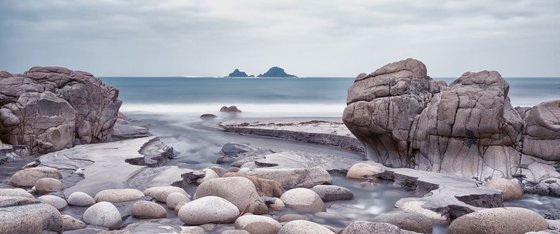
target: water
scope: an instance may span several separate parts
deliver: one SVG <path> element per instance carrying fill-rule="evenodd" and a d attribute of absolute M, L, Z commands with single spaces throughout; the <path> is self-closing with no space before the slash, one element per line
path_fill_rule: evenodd
<path fill-rule="evenodd" d="M 261 79 L 257 78 L 238 79 L 222 78 L 196 78 L 162 77 L 141 78 L 127 77 L 107 77 L 101 79 L 120 90 L 120 99 L 124 101 L 122 112 L 134 112 L 138 111 L 156 113 L 197 113 L 216 112 L 222 105 L 237 105 L 246 115 L 266 117 L 293 116 L 323 116 L 340 117 L 344 109 L 348 87 L 353 83 L 354 78 L 302 78 L 298 79 L 272 78 Z M 543 101 L 560 99 L 560 78 L 509 78 L 510 90 L 509 95 L 514 106 L 533 106 Z M 454 79 L 450 78 L 433 78 L 451 83 Z"/>

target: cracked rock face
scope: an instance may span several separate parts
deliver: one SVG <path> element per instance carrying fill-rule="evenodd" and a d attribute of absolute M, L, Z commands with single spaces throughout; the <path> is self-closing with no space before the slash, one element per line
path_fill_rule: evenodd
<path fill-rule="evenodd" d="M 523 174 L 536 179 L 535 172 L 522 161 L 535 161 L 540 165 L 555 165 L 560 157 L 560 101 L 544 102 L 532 108 L 513 108 L 508 97 L 509 86 L 499 73 L 494 71 L 484 71 L 475 73 L 467 72 L 448 86 L 429 77 L 424 64 L 413 58 L 389 64 L 368 75 L 360 74 L 348 91 L 347 105 L 343 117 L 344 122 L 352 133 L 366 145 L 368 158 L 390 167 L 406 167 L 482 179 L 493 177 L 511 177 L 516 174 Z"/>
<path fill-rule="evenodd" d="M 34 67 L 22 74 L 13 75 L 7 72 L 0 72 L 0 139 L 9 144 L 27 146 L 31 153 L 44 153 L 56 151 L 72 146 L 77 142 L 84 144 L 103 142 L 108 140 L 111 136 L 121 102 L 118 98 L 118 90 L 106 85 L 89 73 L 78 71 L 74 71 L 60 67 Z"/>

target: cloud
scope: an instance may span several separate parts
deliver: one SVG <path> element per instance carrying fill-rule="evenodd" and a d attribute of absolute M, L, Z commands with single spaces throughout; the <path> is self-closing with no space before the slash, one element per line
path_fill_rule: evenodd
<path fill-rule="evenodd" d="M 215 0 L 211 1 L 195 0 L 76 0 L 0 0 L 0 49 L 3 54 L 0 58 L 0 69 L 20 72 L 34 65 L 59 65 L 86 70 L 101 75 L 223 75 L 238 67 L 253 73 L 261 73 L 272 65 L 284 66 L 289 72 L 305 76 L 352 76 L 361 72 L 367 72 L 391 61 L 408 57 L 417 57 L 426 63 L 432 76 L 456 76 L 467 70 L 497 69 L 507 76 L 560 76 L 560 14 L 560 1 L 552 0 L 488 0 L 434 0 L 418 1 L 396 0 L 327 0 L 319 1 Z"/>

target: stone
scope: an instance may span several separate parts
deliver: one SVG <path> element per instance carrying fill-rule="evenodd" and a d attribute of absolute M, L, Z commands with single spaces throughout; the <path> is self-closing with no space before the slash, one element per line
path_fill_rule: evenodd
<path fill-rule="evenodd" d="M 63 225 L 63 231 L 77 230 L 86 228 L 87 226 L 84 222 L 69 215 L 62 215 Z"/>
<path fill-rule="evenodd" d="M 206 196 L 194 200 L 182 206 L 179 211 L 178 216 L 181 221 L 188 225 L 200 225 L 210 223 L 233 223 L 240 213 L 239 209 L 232 203 L 220 197 L 212 196 Z"/>
<path fill-rule="evenodd" d="M 170 208 L 174 209 L 177 205 L 181 203 L 185 203 L 190 202 L 190 199 L 182 193 L 178 192 L 173 192 L 167 196 L 166 205 Z"/>
<path fill-rule="evenodd" d="M 59 211 L 51 205 L 40 203 L 36 204 L 31 204 L 18 206 L 2 207 L 0 209 L 0 233 L 42 233 L 42 231 L 59 233 L 63 231 L 63 222 L 62 217 Z"/>
<path fill-rule="evenodd" d="M 311 190 L 318 194 L 321 199 L 325 202 L 335 201 L 340 200 L 349 200 L 353 199 L 353 193 L 348 189 L 340 186 L 330 185 L 315 185 Z"/>
<path fill-rule="evenodd" d="M 95 199 L 93 198 L 89 195 L 85 193 L 81 192 L 73 192 L 67 199 L 69 205 L 76 206 L 81 206 L 86 207 L 95 204 Z"/>
<path fill-rule="evenodd" d="M 111 138 L 115 141 L 128 139 L 146 137 L 151 135 L 148 128 L 143 126 L 137 125 L 131 122 L 124 119 L 117 119 L 113 128 L 113 132 Z"/>
<path fill-rule="evenodd" d="M 388 213 L 377 216 L 371 221 L 381 223 L 387 223 L 392 224 L 402 229 L 415 232 L 422 233 L 432 233 L 432 228 L 434 224 L 433 224 L 429 218 L 423 215 L 414 213 L 404 212 L 394 212 L 392 213 Z"/>
<path fill-rule="evenodd" d="M 228 73 L 230 74 L 226 77 L 250 77 L 250 76 L 246 74 L 248 73 L 243 72 L 236 68 L 232 73 Z M 252 78 L 252 75 L 251 76 Z"/>
<path fill-rule="evenodd" d="M 196 183 L 200 184 L 208 180 L 217 178 L 221 177 L 213 170 L 208 168 L 201 170 L 204 172 L 204 176 L 196 181 L 198 182 Z"/>
<path fill-rule="evenodd" d="M 282 226 L 279 222 L 271 218 L 266 216 L 256 215 L 244 215 L 236 219 L 235 224 L 236 229 L 240 229 L 245 230 L 251 233 L 274 234 L 278 233 L 278 232 Z"/>
<path fill-rule="evenodd" d="M 288 208 L 290 208 L 299 212 L 306 212 L 313 213 L 317 212 L 326 211 L 325 205 L 321 199 L 319 195 L 312 190 L 304 188 L 297 188 L 286 191 L 280 198 Z"/>
<path fill-rule="evenodd" d="M 133 204 L 132 209 L 132 216 L 136 218 L 145 219 L 152 219 L 163 218 L 167 217 L 167 213 L 166 209 L 162 206 L 154 202 L 146 201 L 138 201 Z"/>
<path fill-rule="evenodd" d="M 519 183 L 515 181 L 510 180 L 503 178 L 495 178 L 497 179 L 492 179 L 486 182 L 484 185 L 488 187 L 496 189 L 502 191 L 502 196 L 504 201 L 521 199 L 522 198 L 524 193 L 523 189 Z"/>
<path fill-rule="evenodd" d="M 547 221 L 538 214 L 528 209 L 513 207 L 508 207 L 506 208 L 498 208 L 486 209 L 468 214 L 460 217 L 451 223 L 448 230 L 450 234 L 465 233 L 502 233 L 506 234 L 523 233 L 534 231 L 546 230 L 549 225 Z"/>
<path fill-rule="evenodd" d="M 189 202 L 179 202 L 174 208 L 175 213 L 178 214 L 179 211 L 181 207 L 188 203 Z"/>
<path fill-rule="evenodd" d="M 274 180 L 266 179 L 253 176 L 244 175 L 242 174 L 229 172 L 229 173 L 224 174 L 224 177 L 244 177 L 250 180 L 254 184 L 259 196 L 278 197 L 279 197 L 283 194 L 284 190 L 281 185 L 281 184 Z"/>
<path fill-rule="evenodd" d="M 267 206 L 271 209 L 275 211 L 281 210 L 285 208 L 285 204 L 284 203 L 281 199 L 274 197 L 261 197 Z"/>
<path fill-rule="evenodd" d="M 334 232 L 327 228 L 319 224 L 308 221 L 302 220 L 295 220 L 287 223 L 283 225 L 281 229 L 279 230 L 278 234 L 301 234 L 303 229 L 304 230 L 306 231 L 303 233 L 312 234 L 334 234 Z"/>
<path fill-rule="evenodd" d="M 85 211 L 83 215 L 83 219 L 87 224 L 100 226 L 112 229 L 116 229 L 120 227 L 122 223 L 121 215 L 118 210 L 113 204 L 108 202 L 103 201 L 95 204 L 91 206 Z"/>
<path fill-rule="evenodd" d="M 200 119 L 213 119 L 217 117 L 216 115 L 208 113 L 204 113 L 206 114 L 202 114 L 200 117 Z"/>
<path fill-rule="evenodd" d="M 144 197 L 144 193 L 143 192 L 136 189 L 106 189 L 108 190 L 103 190 L 97 193 L 94 198 L 97 202 L 104 201 L 114 203 L 132 201 L 140 199 Z"/>
<path fill-rule="evenodd" d="M 25 190 L 20 188 L 0 188 L 0 196 L 10 196 L 21 197 L 34 198 L 34 196 Z"/>
<path fill-rule="evenodd" d="M 286 73 L 283 68 L 282 68 L 275 66 L 273 67 L 271 67 L 268 71 L 263 74 L 258 75 L 258 77 L 295 77 L 293 78 L 297 77 L 297 76 Z"/>
<path fill-rule="evenodd" d="M 347 104 L 343 116 L 343 121 L 351 132 L 366 145 L 367 158 L 390 167 L 403 167 L 449 174 L 467 178 L 476 177 L 479 181 L 491 178 L 511 178 L 524 167 L 520 162 L 525 153 L 543 160 L 559 160 L 556 153 L 560 148 L 560 117 L 560 100 L 540 104 L 527 110 L 519 111 L 513 108 L 508 96 L 509 86 L 497 71 L 467 72 L 447 86 L 433 80 L 428 76 L 424 63 L 414 59 L 407 59 L 388 64 L 370 74 L 358 76 L 348 91 Z"/>
<path fill-rule="evenodd" d="M 21 170 L 17 172 L 10 178 L 10 182 L 13 186 L 22 187 L 30 187 L 34 186 L 39 179 L 44 178 L 51 178 L 58 179 L 62 178 L 62 177 L 58 170 L 54 168 L 46 167 L 34 167 L 32 168 L 28 168 Z"/>
<path fill-rule="evenodd" d="M 30 204 L 39 203 L 40 201 L 32 197 L 12 196 L 0 196 L 0 207 L 4 207 L 17 206 Z"/>
<path fill-rule="evenodd" d="M 145 190 L 144 189 L 144 194 L 151 197 L 160 202 L 161 202 L 165 203 L 167 200 L 167 196 L 172 193 L 177 192 L 181 193 L 190 198 L 186 191 L 181 188 L 173 186 L 159 186 L 155 187 L 152 187 Z"/>
<path fill-rule="evenodd" d="M 250 232 L 243 230 L 227 230 L 225 231 L 224 231 L 220 234 L 251 234 Z"/>
<path fill-rule="evenodd" d="M 332 178 L 328 172 L 324 169 L 320 167 L 312 167 L 310 168 L 295 168 L 281 169 L 261 168 L 257 168 L 253 170 L 248 171 L 245 175 L 266 179 L 277 181 L 285 190 L 302 187 L 310 188 L 316 185 L 326 184 L 330 184 L 332 182 Z"/>
<path fill-rule="evenodd" d="M 199 185 L 196 191 L 195 198 L 199 198 L 207 196 L 217 196 L 225 199 L 234 204 L 239 210 L 242 213 L 248 212 L 256 214 L 263 214 L 268 213 L 268 209 L 265 203 L 260 198 L 253 183 L 249 179 L 242 177 L 226 177 L 224 178 L 217 178 L 208 180 Z"/>
<path fill-rule="evenodd" d="M 288 222 L 296 220 L 302 220 L 309 221 L 310 219 L 308 216 L 300 214 L 283 214 L 285 215 L 281 215 L 278 219 L 279 222 Z"/>
<path fill-rule="evenodd" d="M 60 210 L 64 209 L 68 204 L 66 200 L 57 196 L 53 195 L 44 195 L 38 198 L 41 202 L 51 205 L 57 209 Z"/>
<path fill-rule="evenodd" d="M 220 112 L 226 112 L 233 113 L 240 112 L 242 111 L 238 109 L 237 106 L 233 105 L 228 107 L 227 106 L 223 106 L 220 108 Z"/>
<path fill-rule="evenodd" d="M 57 151 L 72 146 L 77 142 L 83 144 L 104 142 L 110 139 L 121 103 L 118 99 L 118 90 L 106 85 L 89 73 L 80 71 L 74 71 L 60 67 L 33 67 L 22 74 L 0 79 L 0 96 L 11 97 L 4 99 L 0 107 L 0 138 L 10 144 L 27 146 L 34 153 L 45 153 Z"/>
<path fill-rule="evenodd" d="M 364 163 L 358 163 L 356 164 L 355 164 L 351 167 L 346 175 L 347 178 L 351 179 L 364 180 L 370 178 L 372 178 L 376 175 L 383 172 L 384 171 L 383 169 L 370 164 Z"/>
<path fill-rule="evenodd" d="M 387 223 L 382 223 L 362 221 L 355 221 L 342 230 L 341 234 L 394 234 L 415 233 L 413 232 L 403 231 L 398 227 L 394 225 Z"/>
<path fill-rule="evenodd" d="M 62 190 L 64 187 L 61 181 L 57 179 L 51 178 L 42 178 L 38 180 L 37 181 L 35 185 L 35 190 L 40 194 L 47 194 L 52 192 L 56 192 Z"/>

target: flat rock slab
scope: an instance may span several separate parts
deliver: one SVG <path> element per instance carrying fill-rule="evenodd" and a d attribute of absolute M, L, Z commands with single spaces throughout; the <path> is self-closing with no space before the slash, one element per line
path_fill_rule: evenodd
<path fill-rule="evenodd" d="M 74 186 L 64 189 L 65 196 L 69 196 L 72 192 L 81 191 L 93 196 L 102 190 L 110 188 L 127 188 L 127 182 L 140 171 L 146 167 L 143 166 L 132 165 L 126 162 L 127 159 L 143 157 L 139 152 L 143 145 L 155 138 L 154 136 L 99 144 L 80 145 L 72 148 L 47 154 L 39 158 L 40 164 L 59 169 L 74 170 L 80 168 L 84 168 L 84 179 L 78 182 Z"/>
<path fill-rule="evenodd" d="M 263 158 L 258 158 L 253 161 L 257 167 L 278 168 L 284 169 L 289 168 L 309 168 L 317 166 L 321 167 L 332 174 L 346 174 L 350 167 L 355 164 L 362 161 L 364 159 L 356 157 L 352 158 L 348 157 L 342 157 L 334 155 L 315 153 L 291 151 L 286 151 L 282 152 L 274 153 L 264 155 Z"/>

